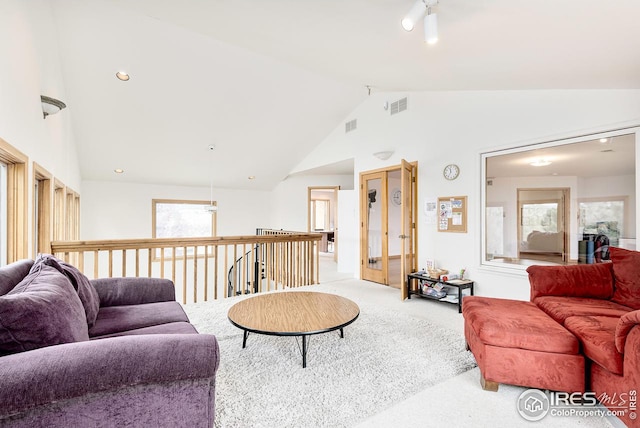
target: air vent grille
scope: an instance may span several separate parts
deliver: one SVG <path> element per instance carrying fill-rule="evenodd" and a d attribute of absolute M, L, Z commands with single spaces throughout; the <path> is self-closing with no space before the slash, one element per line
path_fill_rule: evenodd
<path fill-rule="evenodd" d="M 395 102 L 391 103 L 390 110 L 390 114 L 392 115 L 397 114 L 403 111 L 407 110 L 407 98 L 405 97 Z"/>
<path fill-rule="evenodd" d="M 345 133 L 348 133 L 357 129 L 357 119 L 355 119 L 345 123 Z"/>

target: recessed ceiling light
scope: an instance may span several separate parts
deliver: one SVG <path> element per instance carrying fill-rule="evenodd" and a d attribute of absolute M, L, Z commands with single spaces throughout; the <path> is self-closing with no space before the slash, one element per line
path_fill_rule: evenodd
<path fill-rule="evenodd" d="M 130 78 L 129 74 L 123 71 L 120 71 L 116 73 L 116 76 L 119 80 L 124 81 L 128 81 Z"/>
<path fill-rule="evenodd" d="M 249 176 L 248 178 L 249 180 L 253 180 L 257 177 L 253 176 Z"/>
<path fill-rule="evenodd" d="M 547 166 L 551 164 L 552 162 L 547 159 L 542 158 L 534 161 L 530 163 L 531 166 L 535 166 L 538 167 L 543 166 Z"/>
<path fill-rule="evenodd" d="M 118 174 L 122 174 L 124 171 L 123 169 L 117 168 L 118 169 L 114 169 L 114 172 Z"/>
<path fill-rule="evenodd" d="M 600 143 L 604 143 L 608 142 L 608 139 L 606 138 L 602 138 L 598 141 L 600 141 Z"/>

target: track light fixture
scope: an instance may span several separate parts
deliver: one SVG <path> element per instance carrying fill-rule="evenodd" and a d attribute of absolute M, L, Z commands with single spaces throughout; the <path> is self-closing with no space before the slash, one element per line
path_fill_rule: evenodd
<path fill-rule="evenodd" d="M 438 40 L 437 21 L 437 17 L 436 13 L 432 13 L 431 8 L 438 4 L 439 0 L 417 0 L 409 12 L 402 21 L 402 27 L 407 31 L 412 31 L 418 21 L 426 14 L 424 21 L 424 30 L 425 42 L 432 44 L 436 43 Z"/>

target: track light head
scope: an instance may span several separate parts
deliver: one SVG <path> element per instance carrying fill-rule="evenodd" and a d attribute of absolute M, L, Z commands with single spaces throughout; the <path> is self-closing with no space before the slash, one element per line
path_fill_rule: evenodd
<path fill-rule="evenodd" d="M 424 20 L 424 29 L 425 41 L 429 44 L 433 44 L 437 43 L 438 39 L 437 13 L 430 13 L 430 9 Z"/>
<path fill-rule="evenodd" d="M 412 31 L 415 25 L 421 18 L 426 12 L 427 8 L 425 2 L 422 0 L 417 0 L 407 15 L 402 19 L 401 23 L 403 27 L 406 31 Z"/>
<path fill-rule="evenodd" d="M 427 23 L 427 19 L 435 21 L 435 14 L 430 13 L 430 7 L 437 5 L 439 0 L 417 0 L 405 17 L 401 20 L 402 27 L 407 31 L 412 31 L 416 24 L 426 13 L 428 15 L 425 19 L 425 39 L 426 41 Z M 435 39 L 437 42 L 437 21 L 435 25 L 436 33 Z M 428 17 L 433 15 L 433 19 Z M 436 43 L 434 41 L 428 43 Z M 431 36 L 430 40 L 434 39 Z"/>

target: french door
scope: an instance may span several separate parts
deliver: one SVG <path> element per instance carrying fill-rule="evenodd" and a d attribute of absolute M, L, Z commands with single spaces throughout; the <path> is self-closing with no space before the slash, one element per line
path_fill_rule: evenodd
<path fill-rule="evenodd" d="M 401 165 L 373 171 L 360 173 L 361 253 L 361 278 L 367 280 L 400 288 L 402 299 L 407 298 L 406 281 L 407 274 L 416 270 L 416 241 L 417 233 L 415 223 L 417 192 L 416 183 L 417 165 L 402 160 Z"/>

